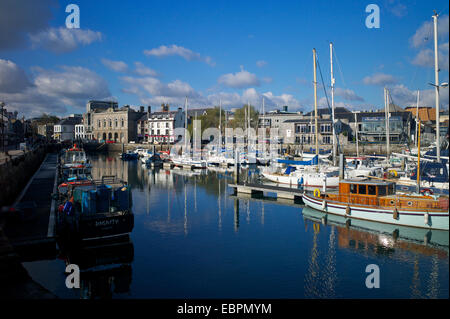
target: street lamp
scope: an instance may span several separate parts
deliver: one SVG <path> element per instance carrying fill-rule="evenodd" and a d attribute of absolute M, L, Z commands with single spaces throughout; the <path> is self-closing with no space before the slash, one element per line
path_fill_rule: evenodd
<path fill-rule="evenodd" d="M 1 123 L 2 139 L 2 151 L 5 152 L 4 141 L 4 108 L 5 104 L 4 102 L 0 102 L 1 108 Z"/>

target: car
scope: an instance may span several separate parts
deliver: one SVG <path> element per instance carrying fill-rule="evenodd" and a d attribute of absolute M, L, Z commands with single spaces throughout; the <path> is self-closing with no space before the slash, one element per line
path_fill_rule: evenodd
<path fill-rule="evenodd" d="M 108 144 L 112 144 L 116 142 L 112 140 L 111 140 L 106 140 L 107 145 Z"/>
<path fill-rule="evenodd" d="M 130 141 L 129 144 L 135 144 L 135 141 Z"/>

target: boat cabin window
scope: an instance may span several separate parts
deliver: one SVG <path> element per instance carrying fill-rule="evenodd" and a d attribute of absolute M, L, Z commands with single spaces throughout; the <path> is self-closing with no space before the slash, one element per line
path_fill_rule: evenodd
<path fill-rule="evenodd" d="M 350 184 L 350 193 L 355 194 L 357 194 L 357 185 L 353 184 Z"/>
<path fill-rule="evenodd" d="M 395 193 L 395 186 L 394 184 L 390 184 L 389 186 L 388 184 L 388 195 L 396 194 Z"/>
<path fill-rule="evenodd" d="M 385 196 L 387 194 L 386 189 L 387 191 L 387 186 L 379 186 L 378 189 L 378 196 Z"/>
<path fill-rule="evenodd" d="M 376 192 L 376 186 L 374 185 L 368 185 L 368 195 L 377 195 Z"/>
<path fill-rule="evenodd" d="M 358 185 L 359 192 L 357 193 L 362 194 L 366 194 L 366 185 Z"/>

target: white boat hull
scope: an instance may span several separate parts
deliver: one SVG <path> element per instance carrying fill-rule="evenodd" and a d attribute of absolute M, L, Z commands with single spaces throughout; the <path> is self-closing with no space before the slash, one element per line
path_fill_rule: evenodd
<path fill-rule="evenodd" d="M 304 193 L 303 198 L 305 205 L 314 209 L 332 214 L 343 216 L 350 218 L 373 221 L 390 224 L 414 227 L 441 230 L 449 230 L 449 212 L 432 212 L 428 213 L 424 211 L 422 212 L 418 211 L 398 210 L 398 218 L 394 220 L 394 210 L 386 208 L 371 208 L 363 206 L 359 206 L 354 204 L 350 205 L 350 214 L 347 216 L 347 205 L 333 202 L 327 202 L 324 204 L 324 199 L 305 194 Z M 428 214 L 428 218 L 426 218 L 426 214 Z"/>

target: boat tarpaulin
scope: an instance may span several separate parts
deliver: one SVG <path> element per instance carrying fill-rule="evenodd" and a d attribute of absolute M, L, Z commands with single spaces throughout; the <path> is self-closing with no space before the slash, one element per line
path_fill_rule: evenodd
<path fill-rule="evenodd" d="M 316 154 L 311 160 L 307 161 L 303 161 L 287 160 L 278 159 L 277 162 L 280 163 L 290 165 L 317 165 L 318 163 L 318 157 Z"/>

